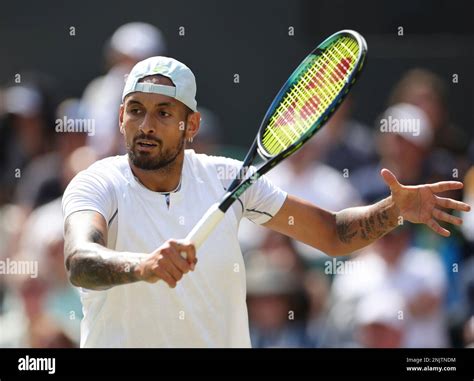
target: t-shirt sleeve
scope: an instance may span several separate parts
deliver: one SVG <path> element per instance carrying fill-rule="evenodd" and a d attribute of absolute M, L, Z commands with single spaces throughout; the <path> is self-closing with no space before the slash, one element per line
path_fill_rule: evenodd
<path fill-rule="evenodd" d="M 243 216 L 257 224 L 263 224 L 267 222 L 279 211 L 287 197 L 287 193 L 272 183 L 266 176 L 262 176 L 239 197 L 243 210 Z M 224 187 L 227 188 L 238 173 L 241 167 L 242 162 L 232 159 L 220 157 L 209 157 L 213 162 L 216 167 L 218 175 Z M 250 168 L 249 175 L 257 170 L 254 166 Z"/>
<path fill-rule="evenodd" d="M 263 224 L 269 221 L 280 209 L 283 205 L 287 197 L 287 193 L 272 183 L 266 176 L 262 176 L 242 195 L 241 199 L 244 206 L 244 212 L 243 216 L 247 218 L 251 221 L 257 224 Z M 255 169 L 253 167 L 252 173 Z"/>
<path fill-rule="evenodd" d="M 90 168 L 77 174 L 67 187 L 63 195 L 62 204 L 63 215 L 64 221 L 71 214 L 78 211 L 88 210 L 95 211 L 103 215 L 107 223 L 112 217 L 117 207 L 116 197 L 112 182 L 102 174 Z"/>

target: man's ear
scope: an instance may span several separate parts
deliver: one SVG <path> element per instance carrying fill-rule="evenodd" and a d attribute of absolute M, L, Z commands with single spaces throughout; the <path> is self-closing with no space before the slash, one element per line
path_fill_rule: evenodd
<path fill-rule="evenodd" d="M 200 127 L 201 115 L 199 112 L 193 112 L 188 115 L 187 119 L 187 123 L 186 138 L 189 139 L 193 138 L 197 134 Z"/>
<path fill-rule="evenodd" d="M 123 119 L 124 110 L 124 106 L 125 105 L 121 104 L 119 110 L 119 125 L 120 131 L 122 135 L 124 134 Z"/>

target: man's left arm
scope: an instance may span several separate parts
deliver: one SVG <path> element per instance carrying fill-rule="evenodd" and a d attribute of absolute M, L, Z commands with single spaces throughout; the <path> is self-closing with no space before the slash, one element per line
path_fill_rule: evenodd
<path fill-rule="evenodd" d="M 438 221 L 442 221 L 457 225 L 462 224 L 462 219 L 444 212 L 441 208 L 451 209 L 461 211 L 470 211 L 470 205 L 448 198 L 438 197 L 437 193 L 463 188 L 462 182 L 449 181 L 415 186 L 402 186 L 390 170 L 384 169 L 381 174 L 391 191 L 391 195 L 378 203 L 369 206 L 350 208 L 337 212 L 332 212 L 322 209 L 311 203 L 289 195 L 278 213 L 268 222 L 264 226 L 312 246 L 332 256 L 345 255 L 367 246 L 405 221 L 416 223 L 424 223 L 437 233 L 446 237 L 450 235 L 449 231 L 439 225 Z"/>

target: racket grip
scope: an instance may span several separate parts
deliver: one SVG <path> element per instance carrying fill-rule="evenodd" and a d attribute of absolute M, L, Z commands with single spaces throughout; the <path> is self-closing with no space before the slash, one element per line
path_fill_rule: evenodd
<path fill-rule="evenodd" d="M 185 241 L 190 242 L 194 244 L 196 249 L 197 250 L 207 238 L 222 219 L 224 217 L 225 213 L 219 209 L 219 203 L 214 203 L 203 216 L 200 221 L 196 224 L 189 234 L 186 236 Z M 186 253 L 181 251 L 181 256 L 186 259 Z"/>

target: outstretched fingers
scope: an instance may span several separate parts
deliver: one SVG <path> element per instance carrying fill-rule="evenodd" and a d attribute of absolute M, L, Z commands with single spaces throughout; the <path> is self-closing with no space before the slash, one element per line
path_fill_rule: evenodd
<path fill-rule="evenodd" d="M 444 208 L 452 209 L 460 211 L 468 212 L 471 209 L 469 205 L 465 203 L 448 198 L 438 197 L 440 196 L 435 196 L 436 198 L 436 204 Z"/>
<path fill-rule="evenodd" d="M 443 181 L 441 182 L 434 183 L 428 185 L 428 186 L 434 194 L 435 193 L 443 192 L 453 190 L 461 189 L 463 188 L 463 184 L 462 182 L 452 181 Z"/>
<path fill-rule="evenodd" d="M 446 229 L 441 227 L 432 217 L 430 220 L 428 220 L 427 224 L 432 230 L 438 234 L 442 235 L 440 236 L 448 237 L 450 236 L 450 232 Z"/>
<path fill-rule="evenodd" d="M 435 208 L 434 210 L 433 208 L 432 216 L 441 221 L 447 222 L 451 224 L 457 225 L 461 225 L 462 223 L 462 219 L 456 216 L 451 215 L 445 212 Z"/>

